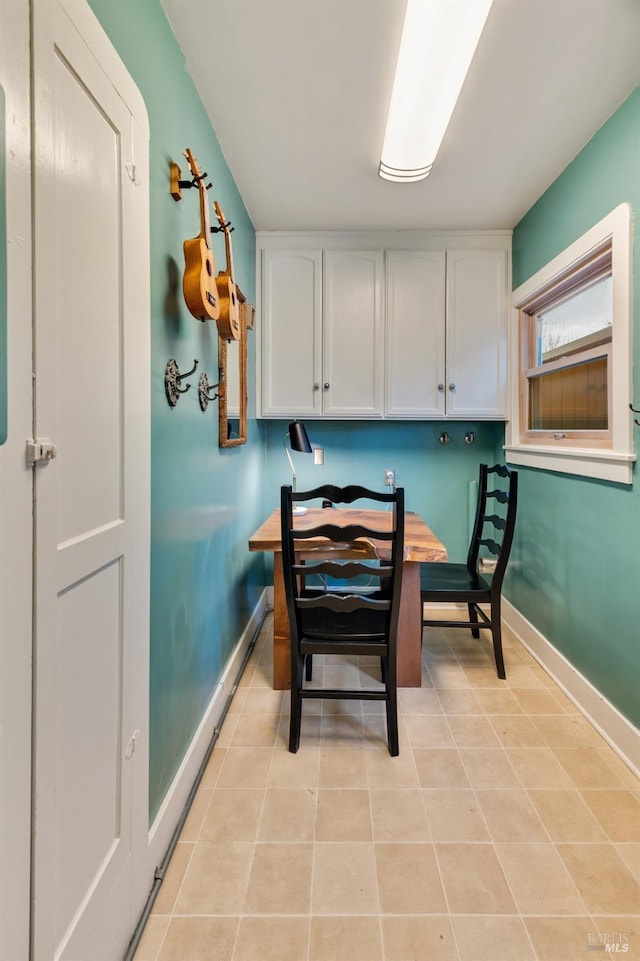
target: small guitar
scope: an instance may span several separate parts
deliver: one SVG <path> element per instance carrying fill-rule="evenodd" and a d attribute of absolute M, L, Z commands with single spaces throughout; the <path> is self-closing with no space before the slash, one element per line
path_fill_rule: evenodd
<path fill-rule="evenodd" d="M 200 320 L 217 320 L 220 316 L 220 303 L 215 274 L 215 265 L 210 243 L 211 233 L 207 192 L 204 182 L 205 175 L 201 172 L 191 151 L 188 147 L 185 153 L 194 179 L 197 183 L 199 194 L 201 231 L 197 237 L 184 241 L 183 247 L 185 260 L 185 269 L 183 277 L 183 292 L 186 304 L 191 314 Z"/>
<path fill-rule="evenodd" d="M 224 232 L 226 256 L 226 270 L 218 272 L 217 283 L 220 299 L 220 316 L 217 322 L 219 334 L 223 339 L 230 340 L 239 338 L 241 329 L 240 320 L 240 306 L 235 284 L 233 278 L 233 263 L 229 224 L 225 219 L 224 214 L 217 201 L 213 202 L 219 224 Z"/>

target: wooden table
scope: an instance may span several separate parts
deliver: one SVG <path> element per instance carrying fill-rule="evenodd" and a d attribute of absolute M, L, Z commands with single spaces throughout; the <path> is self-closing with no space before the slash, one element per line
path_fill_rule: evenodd
<path fill-rule="evenodd" d="M 405 512 L 405 541 L 403 575 L 398 630 L 397 659 L 398 685 L 404 687 L 421 687 L 422 614 L 420 596 L 420 563 L 427 561 L 447 561 L 447 550 L 417 513 Z M 284 586 L 281 539 L 280 510 L 276 509 L 249 540 L 249 551 L 274 553 L 274 648 L 273 685 L 275 689 L 290 689 L 290 633 Z M 338 524 L 356 520 L 381 529 L 386 517 L 390 527 L 392 514 L 384 511 L 338 508 L 330 509 L 310 508 L 306 514 L 295 516 L 294 525 L 302 530 L 312 528 L 326 520 L 327 509 L 331 511 L 331 521 Z M 319 538 L 312 543 L 317 544 L 316 558 L 331 544 L 334 557 L 336 545 Z M 380 551 L 372 541 L 368 557 L 380 557 Z M 304 541 L 304 556 L 310 555 L 310 541 Z M 349 556 L 349 545 L 345 545 L 342 556 Z M 360 549 L 358 556 L 363 557 Z"/>

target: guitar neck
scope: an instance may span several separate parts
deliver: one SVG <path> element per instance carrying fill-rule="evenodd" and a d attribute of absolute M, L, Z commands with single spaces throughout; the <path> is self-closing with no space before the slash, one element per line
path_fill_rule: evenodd
<path fill-rule="evenodd" d="M 207 247 L 210 247 L 210 237 L 211 231 L 207 192 L 205 185 L 200 180 L 199 185 L 200 213 L 201 217 L 201 235 L 204 240 Z"/>
<path fill-rule="evenodd" d="M 227 272 L 230 279 L 233 280 L 234 273 L 233 266 L 232 248 L 230 238 L 230 231 L 225 226 L 224 231 L 226 256 Z"/>
<path fill-rule="evenodd" d="M 207 247 L 211 249 L 210 239 L 211 229 L 206 187 L 204 181 L 206 174 L 201 171 L 193 154 L 190 148 L 186 148 L 185 157 L 187 158 L 192 175 L 197 182 L 199 197 L 201 230 L 199 236 L 204 240 Z"/>
<path fill-rule="evenodd" d="M 224 231 L 226 258 L 226 268 L 223 273 L 229 277 L 233 281 L 234 272 L 233 267 L 232 245 L 231 245 L 229 224 L 226 220 L 223 212 L 217 201 L 214 201 L 214 206 L 219 224 Z"/>

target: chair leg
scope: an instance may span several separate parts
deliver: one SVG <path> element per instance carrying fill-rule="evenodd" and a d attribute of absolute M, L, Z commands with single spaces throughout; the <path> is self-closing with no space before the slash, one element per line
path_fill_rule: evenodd
<path fill-rule="evenodd" d="M 307 682 L 311 682 L 312 678 L 313 662 L 313 655 L 308 653 L 305 657 L 305 678 Z"/>
<path fill-rule="evenodd" d="M 300 655 L 292 659 L 291 693 L 290 698 L 290 720 L 289 751 L 296 754 L 299 748 L 301 731 L 302 699 L 300 696 L 300 691 L 302 687 L 302 679 L 304 663 L 304 657 Z"/>
<path fill-rule="evenodd" d="M 469 620 L 475 624 L 478 624 L 478 616 L 476 607 L 474 603 L 468 603 Z M 475 638 L 480 638 L 480 633 L 479 628 L 472 627 L 471 630 L 472 636 Z"/>
<path fill-rule="evenodd" d="M 395 661 L 387 657 L 383 657 L 380 661 L 384 663 L 384 678 L 386 698 L 385 704 L 387 725 L 388 745 L 389 752 L 392 757 L 399 756 L 399 742 L 397 708 L 397 673 Z"/>
<path fill-rule="evenodd" d="M 506 674 L 502 649 L 501 630 L 501 608 L 499 599 L 491 605 L 491 617 L 492 629 L 491 627 L 494 653 L 498 677 L 501 679 L 506 679 Z"/>
<path fill-rule="evenodd" d="M 399 741 L 398 730 L 397 707 L 397 692 L 395 688 L 388 690 L 386 702 L 386 712 L 388 740 L 388 748 L 391 756 L 395 757 L 399 755 Z"/>
<path fill-rule="evenodd" d="M 386 685 L 387 679 L 387 658 L 381 656 L 380 660 L 381 676 L 381 682 Z"/>

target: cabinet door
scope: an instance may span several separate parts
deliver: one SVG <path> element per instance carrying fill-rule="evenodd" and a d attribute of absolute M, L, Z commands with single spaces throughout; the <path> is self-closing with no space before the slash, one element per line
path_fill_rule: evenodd
<path fill-rule="evenodd" d="M 447 323 L 446 346 L 447 357 L 446 412 L 448 416 L 480 419 L 506 417 L 506 335 L 507 313 L 507 252 L 502 250 L 456 250 L 447 252 Z"/>
<path fill-rule="evenodd" d="M 324 252 L 324 341 L 322 391 L 324 417 L 382 417 L 384 331 L 382 301 L 383 256 L 381 251 L 329 251 Z"/>
<path fill-rule="evenodd" d="M 445 252 L 413 250 L 409 251 L 386 251 L 386 296 L 387 318 L 386 351 L 386 403 L 385 412 L 387 416 L 407 418 L 442 417 L 444 413 L 445 349 Z"/>
<path fill-rule="evenodd" d="M 262 256 L 262 416 L 320 416 L 322 402 L 321 378 L 322 312 L 322 253 L 318 250 L 265 250 Z"/>

